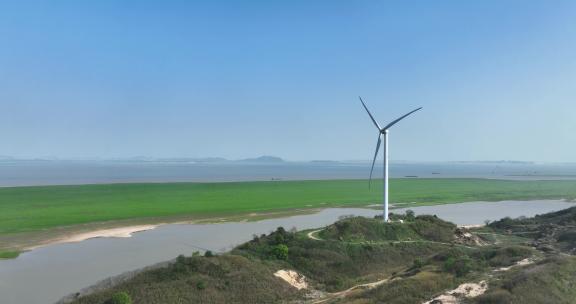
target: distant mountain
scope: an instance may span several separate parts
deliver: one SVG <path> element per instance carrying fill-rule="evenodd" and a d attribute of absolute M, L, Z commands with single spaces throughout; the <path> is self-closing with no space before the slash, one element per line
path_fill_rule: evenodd
<path fill-rule="evenodd" d="M 475 164 L 510 164 L 515 165 L 513 164 L 528 165 L 536 164 L 532 161 L 524 161 L 504 160 L 500 160 L 498 161 L 454 161 L 453 163 Z"/>
<path fill-rule="evenodd" d="M 285 162 L 282 158 L 273 156 L 262 156 L 255 158 L 251 158 L 247 159 L 239 160 L 239 162 L 261 163 L 281 163 Z"/>
<path fill-rule="evenodd" d="M 227 162 L 228 160 L 224 158 L 218 157 L 193 158 L 182 157 L 180 158 L 166 158 L 156 159 L 156 161 L 167 162 L 176 162 L 195 163 L 212 163 Z"/>

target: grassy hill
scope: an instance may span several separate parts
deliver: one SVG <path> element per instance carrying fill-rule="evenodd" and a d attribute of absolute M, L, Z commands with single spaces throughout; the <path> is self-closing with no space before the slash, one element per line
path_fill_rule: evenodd
<path fill-rule="evenodd" d="M 495 281 L 506 282 L 507 277 L 501 276 L 495 271 L 501 267 L 508 267 L 524 259 L 538 257 L 544 254 L 526 246 L 504 243 L 482 246 L 470 246 L 459 243 L 456 227 L 452 224 L 432 216 L 394 216 L 403 219 L 404 223 L 383 223 L 380 219 L 346 218 L 326 227 L 313 238 L 309 236 L 310 231 L 287 231 L 281 227 L 267 235 L 256 236 L 250 241 L 223 255 L 204 257 L 179 257 L 168 267 L 146 271 L 111 288 L 80 296 L 72 303 L 79 304 L 105 304 L 117 293 L 125 293 L 131 297 L 134 303 L 144 304 L 153 303 L 305 303 L 322 300 L 326 303 L 421 303 L 462 283 L 489 278 L 488 274 L 497 274 Z M 277 270 L 292 270 L 306 277 L 308 288 L 299 290 L 273 275 Z M 504 283 L 490 283 L 490 289 L 486 297 L 500 293 Z M 547 273 L 554 277 L 553 266 L 544 260 L 544 264 L 551 268 Z M 558 290 L 559 297 L 571 294 L 562 290 L 561 285 Z M 512 289 L 509 296 L 514 297 L 516 292 Z M 568 267 L 565 274 L 574 274 Z M 569 282 L 576 285 L 576 276 Z"/>
<path fill-rule="evenodd" d="M 183 257 L 178 257 L 174 263 L 167 267 L 143 272 L 128 281 L 113 288 L 84 297 L 74 303 L 96 304 L 109 303 L 111 298 L 119 292 L 125 292 L 133 299 L 134 303 L 150 304 L 183 303 L 287 303 L 293 300 L 302 298 L 303 294 L 280 279 L 273 276 L 272 267 L 237 255 L 224 255 L 210 258 L 201 256 Z"/>
<path fill-rule="evenodd" d="M 424 240 L 440 242 L 450 242 L 454 240 L 454 236 L 456 225 L 442 220 L 434 216 L 424 215 L 409 220 L 405 217 L 394 216 L 393 219 L 400 219 L 404 222 L 393 222 L 386 225 L 382 225 L 382 218 L 372 219 L 361 217 L 354 217 L 341 220 L 330 226 L 322 230 L 319 234 L 321 238 L 326 240 L 353 241 L 413 241 Z"/>
<path fill-rule="evenodd" d="M 576 299 L 576 257 L 558 256 L 554 256 L 539 262 L 534 265 L 518 269 L 505 274 L 500 280 L 494 281 L 487 293 L 469 302 L 481 304 L 509 303 L 514 304 L 546 304 L 550 303 L 565 304 L 575 303 Z"/>
<path fill-rule="evenodd" d="M 266 261 L 273 261 L 281 268 L 296 269 L 300 273 L 311 279 L 316 288 L 328 291 L 336 291 L 350 287 L 356 284 L 369 282 L 376 279 L 390 276 L 401 271 L 419 257 L 432 255 L 447 246 L 442 244 L 432 243 L 404 243 L 382 242 L 377 243 L 329 241 L 320 241 L 307 238 L 306 234 L 285 232 L 282 228 L 267 236 L 262 236 L 242 245 L 230 253 Z M 289 249 L 286 259 L 278 259 L 275 253 L 275 248 L 284 245 Z"/>
<path fill-rule="evenodd" d="M 542 250 L 549 251 L 557 250 L 565 253 L 576 254 L 576 208 L 569 208 L 562 210 L 529 218 L 521 218 L 515 219 L 505 218 L 490 224 L 489 227 L 498 232 L 516 235 L 528 236 L 532 238 L 532 245 Z"/>

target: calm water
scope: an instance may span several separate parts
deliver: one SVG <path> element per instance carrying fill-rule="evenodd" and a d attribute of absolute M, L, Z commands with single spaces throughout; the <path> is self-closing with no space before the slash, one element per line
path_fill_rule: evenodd
<path fill-rule="evenodd" d="M 292 162 L 272 164 L 216 163 L 205 164 L 153 162 L 73 161 L 0 161 L 0 186 L 13 186 L 106 183 L 131 182 L 181 182 L 190 181 L 194 182 L 259 180 L 282 179 L 290 180 L 301 179 L 364 179 L 368 177 L 370 163 L 303 163 Z M 402 177 L 411 176 L 440 178 L 447 177 L 470 177 L 512 179 L 576 179 L 576 164 L 529 164 L 491 163 L 439 163 L 392 163 L 390 170 L 392 177 Z"/>
<path fill-rule="evenodd" d="M 180 254 L 189 255 L 200 248 L 216 251 L 226 251 L 239 244 L 251 239 L 253 234 L 267 233 L 278 227 L 305 229 L 320 227 L 330 224 L 343 215 L 373 216 L 381 213 L 376 210 L 353 208 L 330 208 L 317 213 L 251 222 L 245 222 L 210 224 L 176 224 L 162 226 L 154 230 L 138 233 L 129 239 L 109 238 L 93 239 L 77 243 L 53 245 L 28 252 L 13 260 L 0 260 L 0 304 L 19 304 L 52 303 L 66 295 L 77 291 L 108 277 L 156 263 L 172 259 Z M 564 201 L 532 201 L 526 202 L 506 201 L 504 202 L 478 202 L 449 205 L 410 208 L 418 214 L 435 214 L 442 218 L 461 224 L 481 224 L 485 219 L 494 220 L 507 216 L 513 217 L 534 215 L 567 208 L 575 205 Z M 400 209 L 394 212 L 404 212 Z"/>

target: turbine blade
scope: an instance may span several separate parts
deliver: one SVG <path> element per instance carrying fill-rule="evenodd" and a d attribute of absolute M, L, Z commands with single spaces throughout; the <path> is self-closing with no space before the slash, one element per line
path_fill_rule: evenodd
<path fill-rule="evenodd" d="M 367 112 L 375 126 L 379 129 L 377 130 L 382 130 L 382 129 L 370 112 L 360 96 L 359 97 L 359 98 L 363 106 Z"/>
<path fill-rule="evenodd" d="M 423 108 L 421 107 L 420 107 L 404 115 L 393 121 L 384 127 L 383 130 L 387 130 L 388 129 L 397 123 L 411 114 Z"/>
<path fill-rule="evenodd" d="M 373 160 L 370 173 L 369 184 L 369 189 L 371 186 L 371 181 L 374 167 L 375 163 L 379 150 L 381 143 L 381 133 L 379 133 L 378 137 L 377 146 L 376 144 L 376 149 Z"/>

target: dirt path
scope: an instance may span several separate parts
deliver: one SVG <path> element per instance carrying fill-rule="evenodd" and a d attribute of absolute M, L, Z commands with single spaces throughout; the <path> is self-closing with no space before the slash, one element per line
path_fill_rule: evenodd
<path fill-rule="evenodd" d="M 468 282 L 470 283 L 463 283 L 453 290 L 447 291 L 441 295 L 436 297 L 433 299 L 422 304 L 430 304 L 435 301 L 439 301 L 446 304 L 455 304 L 460 303 L 460 299 L 465 298 L 473 298 L 481 295 L 485 293 L 488 289 L 488 285 L 486 281 L 481 281 L 477 283 Z"/>
<path fill-rule="evenodd" d="M 323 241 L 323 239 L 319 238 L 314 235 L 315 234 L 318 232 L 322 231 L 324 229 L 317 229 L 319 230 L 315 230 L 308 233 L 307 236 L 310 239 L 319 241 Z"/>
<path fill-rule="evenodd" d="M 326 293 L 324 297 L 313 302 L 313 304 L 319 304 L 337 298 L 344 298 L 354 291 L 360 289 L 371 289 L 396 279 L 396 278 L 391 277 L 373 282 L 360 284 L 351 287 L 345 290 L 333 293 Z M 463 247 L 473 249 L 477 248 L 464 245 L 423 240 L 410 240 L 408 241 L 385 241 L 379 243 L 391 243 L 395 244 L 404 243 L 432 243 L 444 245 L 449 246 L 455 245 Z M 326 241 L 314 235 L 324 229 L 317 229 L 307 233 L 307 238 L 318 241 Z"/>
<path fill-rule="evenodd" d="M 354 291 L 358 289 L 371 289 L 377 287 L 390 281 L 394 279 L 392 278 L 387 278 L 375 282 L 360 284 L 351 287 L 345 290 L 333 293 L 330 293 L 326 294 L 325 298 L 312 302 L 315 304 L 323 303 L 327 301 L 331 300 L 335 298 L 344 298 L 349 294 Z"/>
<path fill-rule="evenodd" d="M 461 247 L 463 247 L 471 249 L 476 249 L 475 247 L 467 246 L 466 245 L 449 243 L 440 242 L 424 240 L 407 240 L 405 241 L 390 241 L 372 242 L 375 243 L 390 243 L 394 244 L 405 243 L 431 243 L 444 245 L 449 246 L 455 245 Z M 310 239 L 318 241 L 325 241 L 325 240 L 318 237 L 315 234 L 323 230 L 324 229 L 318 229 L 307 233 L 307 237 Z M 362 243 L 360 242 L 346 242 L 349 243 Z"/>

